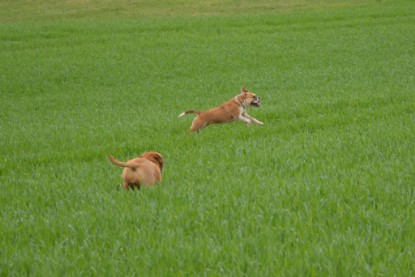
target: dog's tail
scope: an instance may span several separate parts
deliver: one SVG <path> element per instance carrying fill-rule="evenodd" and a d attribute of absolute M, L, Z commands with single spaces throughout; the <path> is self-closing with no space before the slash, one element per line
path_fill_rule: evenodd
<path fill-rule="evenodd" d="M 186 111 L 180 114 L 179 117 L 183 117 L 188 114 L 192 113 L 198 115 L 200 115 L 201 111 L 195 110 L 189 110 L 187 111 Z"/>
<path fill-rule="evenodd" d="M 108 156 L 110 161 L 114 164 L 118 166 L 131 168 L 134 169 L 138 167 L 137 164 L 129 162 L 122 162 L 117 160 L 111 155 Z"/>

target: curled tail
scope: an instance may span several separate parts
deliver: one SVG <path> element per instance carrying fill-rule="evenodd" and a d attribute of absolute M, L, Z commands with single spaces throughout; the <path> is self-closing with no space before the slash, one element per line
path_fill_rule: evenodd
<path fill-rule="evenodd" d="M 201 112 L 197 110 L 189 110 L 187 111 L 186 111 L 180 114 L 179 117 L 182 117 L 188 114 L 192 113 L 198 115 L 200 115 Z"/>
<path fill-rule="evenodd" d="M 118 166 L 131 168 L 134 169 L 138 167 L 137 164 L 136 164 L 132 162 L 122 162 L 117 160 L 111 155 L 108 156 L 110 161 L 114 164 Z"/>

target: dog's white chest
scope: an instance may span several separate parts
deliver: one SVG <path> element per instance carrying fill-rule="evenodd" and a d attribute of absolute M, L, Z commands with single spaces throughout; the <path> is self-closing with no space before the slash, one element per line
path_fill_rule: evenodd
<path fill-rule="evenodd" d="M 239 114 L 240 116 L 244 115 L 246 111 L 245 107 L 241 106 L 240 106 L 239 110 L 240 110 Z"/>

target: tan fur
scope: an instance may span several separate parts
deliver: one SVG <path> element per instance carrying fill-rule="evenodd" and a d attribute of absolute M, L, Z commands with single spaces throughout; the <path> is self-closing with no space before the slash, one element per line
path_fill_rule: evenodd
<path fill-rule="evenodd" d="M 118 166 L 124 167 L 122 174 L 123 186 L 124 190 L 132 189 L 136 188 L 140 189 L 140 185 L 147 186 L 151 186 L 158 182 L 162 182 L 162 174 L 161 176 L 164 161 L 162 155 L 157 152 L 146 152 L 138 157 L 133 159 L 126 162 L 122 162 L 117 160 L 111 155 L 109 155 L 109 158 L 112 163 Z"/>
<path fill-rule="evenodd" d="M 246 109 L 251 106 L 259 107 L 260 103 L 260 99 L 254 93 L 250 92 L 245 88 L 241 88 L 241 93 L 237 96 L 219 106 L 205 111 L 189 110 L 180 114 L 179 117 L 182 117 L 188 114 L 193 113 L 197 115 L 194 119 L 191 126 L 189 131 L 187 133 L 198 131 L 207 126 L 213 124 L 226 123 L 236 121 L 242 121 L 248 125 L 253 123 L 261 125 L 264 123 L 252 117 L 247 114 Z"/>

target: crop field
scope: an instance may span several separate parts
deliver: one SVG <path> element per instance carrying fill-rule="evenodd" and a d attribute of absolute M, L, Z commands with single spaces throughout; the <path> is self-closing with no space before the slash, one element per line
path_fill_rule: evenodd
<path fill-rule="evenodd" d="M 0 6 L 0 276 L 415 276 L 415 3 L 409 0 L 387 1 L 298 0 L 288 1 L 87 1 L 5 1 Z M 204 110 L 218 105 L 237 95 L 243 85 L 262 98 L 262 107 L 248 109 L 250 115 L 264 122 L 264 126 L 235 123 L 208 126 L 200 132 L 186 135 L 194 115 L 178 118 L 181 112 L 191 109 Z M 160 151 L 164 157 L 163 181 L 154 187 L 131 191 L 119 190 L 122 169 L 108 162 L 108 153 L 124 162 L 146 151 Z"/>

